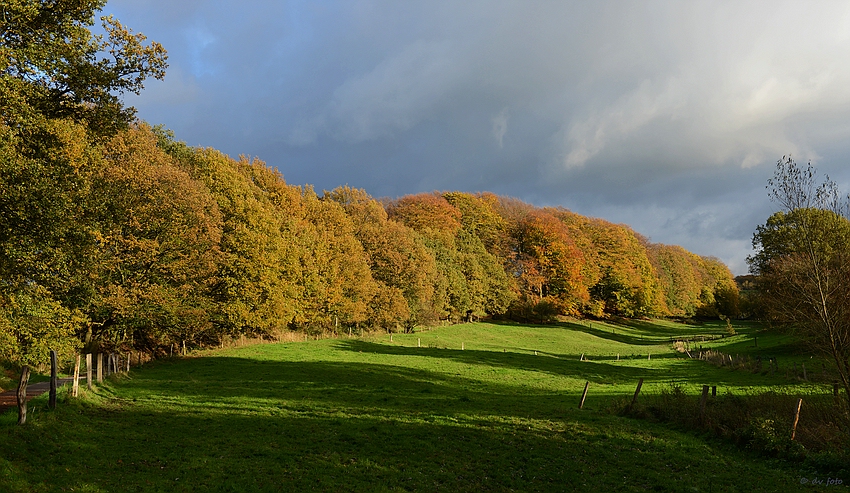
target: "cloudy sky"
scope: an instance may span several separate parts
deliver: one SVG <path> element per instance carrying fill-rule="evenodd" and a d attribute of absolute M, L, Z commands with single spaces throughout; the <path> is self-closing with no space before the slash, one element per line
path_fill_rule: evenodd
<path fill-rule="evenodd" d="M 150 81 L 141 96 L 126 98 L 147 122 L 166 125 L 188 144 L 214 147 L 233 156 L 253 155 L 280 170 L 290 184 L 312 184 L 319 191 L 345 184 L 364 189 L 377 198 L 436 190 L 488 191 L 516 197 L 539 206 L 561 205 L 578 213 L 627 224 L 654 241 L 680 245 L 698 254 L 720 257 L 737 274 L 745 273 L 753 229 L 778 208 L 768 200 L 765 185 L 778 159 L 790 153 L 799 163 L 810 161 L 849 191 L 850 177 L 850 5 L 846 2 L 631 2 L 454 0 L 320 1 L 111 0 L 104 10 L 168 49 L 170 66 L 165 81 Z"/>

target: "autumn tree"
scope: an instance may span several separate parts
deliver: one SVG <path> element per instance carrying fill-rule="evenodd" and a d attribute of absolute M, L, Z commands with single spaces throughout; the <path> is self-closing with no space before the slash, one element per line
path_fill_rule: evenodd
<path fill-rule="evenodd" d="M 405 196 L 390 203 L 386 208 L 389 218 L 402 224 L 419 234 L 435 263 L 427 281 L 431 286 L 433 294 L 429 304 L 423 307 L 421 314 L 423 320 L 458 319 L 470 309 L 470 299 L 465 279 L 457 259 L 455 237 L 461 227 L 461 213 L 438 193 L 421 194 Z"/>
<path fill-rule="evenodd" d="M 340 204 L 333 201 L 320 200 L 311 188 L 305 188 L 302 196 L 307 212 L 304 218 L 306 222 L 301 225 L 298 232 L 298 240 L 302 245 L 302 292 L 299 298 L 299 314 L 296 318 L 296 322 L 306 323 L 316 328 L 336 330 L 340 327 L 352 327 L 366 322 L 370 303 L 375 294 L 375 287 L 367 260 L 367 255 L 354 233 L 354 225 Z"/>
<path fill-rule="evenodd" d="M 121 103 L 123 93 L 139 93 L 147 77 L 162 78 L 165 67 L 165 51 L 156 43 L 145 44 L 144 36 L 132 33 L 113 18 L 103 19 L 106 36 L 95 36 L 90 30 L 95 14 L 106 2 L 100 1 L 47 2 L 32 0 L 9 0 L 0 5 L 0 210 L 0 294 L 8 303 L 2 324 L 20 329 L 28 325 L 28 317 L 35 313 L 55 313 L 49 325 L 67 323 L 53 334 L 74 334 L 86 319 L 75 306 L 79 287 L 86 285 L 96 243 L 96 227 L 89 201 L 92 176 L 98 164 L 99 144 L 132 121 L 134 111 Z M 47 353 L 23 357 L 47 359 Z M 73 346 L 73 341 L 53 345 Z M 18 348 L 28 352 L 26 344 Z"/>
<path fill-rule="evenodd" d="M 178 161 L 180 167 L 206 186 L 217 204 L 222 217 L 222 235 L 219 243 L 220 257 L 210 295 L 215 304 L 215 309 L 211 316 L 219 334 L 233 336 L 241 334 L 270 335 L 287 328 L 297 314 L 298 280 L 301 276 L 301 247 L 297 240 L 298 216 L 304 214 L 303 210 L 287 211 L 287 207 L 300 207 L 300 191 L 285 184 L 282 177 L 259 160 L 235 160 L 213 149 L 192 149 L 160 129 L 158 133 L 158 145 Z"/>
<path fill-rule="evenodd" d="M 368 320 L 378 328 L 390 331 L 400 329 L 409 330 L 427 318 L 430 312 L 434 295 L 433 279 L 437 276 L 434 255 L 427 248 L 423 237 L 403 224 L 389 218 L 384 206 L 367 194 L 364 190 L 344 186 L 325 193 L 325 198 L 341 205 L 353 222 L 354 234 L 364 249 L 376 290 L 375 296 L 370 304 Z"/>
<path fill-rule="evenodd" d="M 425 233 L 430 232 L 436 233 L 441 232 L 452 236 L 460 229 L 462 215 L 460 211 L 454 207 L 442 196 L 436 193 L 421 194 L 405 196 L 390 203 L 387 208 L 388 216 L 394 220 L 402 223 L 414 230 Z"/>
<path fill-rule="evenodd" d="M 546 210 L 532 209 L 513 220 L 512 235 L 515 242 L 512 271 L 516 277 L 520 286 L 522 310 L 528 310 L 541 303 L 550 311 L 549 307 L 554 307 L 554 312 L 562 314 L 577 314 L 583 302 L 587 301 L 587 292 L 583 285 L 581 273 L 584 260 L 581 250 L 576 246 L 568 228 L 563 222 Z"/>
<path fill-rule="evenodd" d="M 626 226 L 613 224 L 599 219 L 590 219 L 581 223 L 581 229 L 591 241 L 594 257 L 598 266 L 599 278 L 590 288 L 591 298 L 602 304 L 602 308 L 605 312 L 628 317 L 653 315 L 655 304 L 655 277 L 644 246 L 634 232 Z"/>
<path fill-rule="evenodd" d="M 848 199 L 840 196 L 837 185 L 828 178 L 819 186 L 815 181 L 815 172 L 811 164 L 804 168 L 799 166 L 789 157 L 778 161 L 774 177 L 767 183 L 771 199 L 781 206 L 782 210 L 772 215 L 765 224 L 758 227 L 753 238 L 753 245 L 756 252 L 749 260 L 751 271 L 759 277 L 758 283 L 768 315 L 799 335 L 804 343 L 833 359 L 850 404 L 850 289 L 850 222 L 848 218 Z"/>
<path fill-rule="evenodd" d="M 457 321 L 504 313 L 513 298 L 509 279 L 502 267 L 502 261 L 485 248 L 484 240 L 488 241 L 495 250 L 499 250 L 495 243 L 500 240 L 499 230 L 503 225 L 502 219 L 477 198 L 456 192 L 440 194 L 435 193 L 406 196 L 388 205 L 389 218 L 401 222 L 421 235 L 435 260 L 436 274 L 432 279 L 434 294 L 431 305 L 433 317 Z"/>
<path fill-rule="evenodd" d="M 175 164 L 171 157 L 157 147 L 157 138 L 147 126 L 142 125 L 120 133 L 104 146 L 104 158 L 93 179 L 92 198 L 98 226 L 97 233 L 98 247 L 93 254 L 97 262 L 89 273 L 94 283 L 85 309 L 90 321 L 86 338 L 108 348 L 131 347 L 153 350 L 175 344 L 188 343 L 193 346 L 217 340 L 214 334 L 210 316 L 215 310 L 210 297 L 220 256 L 222 218 L 217 205 L 208 189 Z"/>

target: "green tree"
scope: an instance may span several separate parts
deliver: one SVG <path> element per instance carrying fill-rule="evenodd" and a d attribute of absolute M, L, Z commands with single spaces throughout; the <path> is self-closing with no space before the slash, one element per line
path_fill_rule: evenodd
<path fill-rule="evenodd" d="M 448 192 L 443 195 L 447 202 L 460 212 L 461 216 L 460 220 L 463 229 L 479 238 L 489 253 L 501 258 L 506 257 L 509 253 L 509 235 L 508 226 L 505 219 L 501 217 L 495 209 L 499 197 L 489 194 L 482 194 L 478 196 L 460 192 Z"/>
<path fill-rule="evenodd" d="M 647 255 L 655 271 L 660 293 L 660 297 L 658 305 L 660 314 L 677 317 L 691 317 L 695 316 L 700 305 L 701 279 L 699 268 L 700 261 L 699 257 L 679 246 L 675 246 L 659 244 L 651 244 L 647 246 Z"/>
<path fill-rule="evenodd" d="M 71 356 L 80 345 L 75 332 L 85 321 L 80 311 L 70 310 L 51 298 L 50 294 L 36 285 L 14 293 L 0 293 L 0 359 L 22 365 L 46 365 L 49 361 L 49 350 L 55 350 L 60 357 L 65 359 Z"/>
<path fill-rule="evenodd" d="M 701 306 L 698 310 L 698 315 L 711 317 L 734 318 L 740 315 L 738 287 L 728 267 L 715 257 L 701 257 L 702 291 L 700 298 Z"/>
<path fill-rule="evenodd" d="M 64 119 L 84 124 L 92 135 L 111 134 L 134 120 L 135 109 L 122 105 L 120 97 L 126 92 L 139 94 L 147 77 L 164 78 L 167 55 L 162 46 L 155 42 L 145 45 L 146 38 L 140 34 L 134 34 L 110 16 L 101 18 L 106 37 L 91 33 L 95 15 L 106 4 L 105 0 L 44 1 L 36 0 L 5 0 L 0 10 L 0 122 L 29 137 L 38 135 L 45 119 Z"/>
<path fill-rule="evenodd" d="M 827 178 L 820 186 L 815 183 L 815 173 L 810 163 L 805 169 L 800 167 L 789 157 L 778 161 L 774 176 L 768 183 L 771 198 L 782 206 L 783 210 L 770 217 L 766 224 L 758 227 L 752 240 L 756 254 L 749 258 L 751 271 L 759 276 L 758 284 L 768 315 L 798 334 L 812 349 L 830 356 L 834 361 L 850 405 L 850 303 L 850 225 L 848 218 L 848 200 L 840 196 L 836 184 Z"/>
<path fill-rule="evenodd" d="M 144 36 L 131 33 L 114 19 L 104 19 L 105 37 L 94 36 L 89 29 L 96 13 L 106 2 L 85 0 L 63 1 L 10 0 L 0 3 L 0 211 L 0 295 L 17 307 L 5 311 L 6 322 L 19 329 L 28 325 L 32 313 L 55 312 L 53 320 L 76 325 L 52 333 L 70 337 L 85 323 L 79 310 L 91 291 L 90 275 L 97 250 L 97 226 L 91 191 L 93 177 L 99 165 L 100 144 L 131 121 L 135 111 L 122 105 L 121 95 L 140 92 L 147 77 L 163 78 L 166 53 L 156 42 L 145 46 Z M 23 354 L 39 347 L 22 345 L 23 358 L 47 356 Z M 54 341 L 57 346 L 73 344 Z"/>

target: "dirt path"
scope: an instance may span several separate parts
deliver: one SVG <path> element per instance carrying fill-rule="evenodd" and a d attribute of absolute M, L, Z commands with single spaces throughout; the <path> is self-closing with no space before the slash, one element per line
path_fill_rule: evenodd
<path fill-rule="evenodd" d="M 17 389 L 0 393 L 0 414 L 12 408 L 17 408 L 17 397 L 16 399 Z M 49 382 L 38 382 L 27 386 L 27 399 L 28 401 L 35 397 L 48 392 L 50 386 Z M 60 387 L 72 381 L 72 378 L 59 378 L 58 385 Z"/>

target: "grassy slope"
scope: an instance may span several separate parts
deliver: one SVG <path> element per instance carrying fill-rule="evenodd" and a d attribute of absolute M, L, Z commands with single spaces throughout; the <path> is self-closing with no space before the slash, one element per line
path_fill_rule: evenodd
<path fill-rule="evenodd" d="M 47 413 L 39 403 L 28 427 L 16 428 L 12 412 L 0 417 L 0 435 L 6 444 L 0 453 L 0 491 L 310 491 L 568 491 L 576 489 L 595 491 L 812 491 L 813 485 L 800 485 L 800 478 L 815 474 L 749 455 L 723 444 L 645 422 L 616 417 L 604 412 L 612 400 L 630 397 L 638 378 L 645 378 L 644 392 L 654 392 L 675 379 L 694 389 L 703 384 L 719 384 L 723 390 L 799 385 L 783 378 L 718 368 L 673 354 L 666 342 L 670 336 L 723 331 L 720 326 L 692 327 L 663 322 L 620 325 L 597 323 L 543 327 L 479 324 L 441 328 L 419 334 L 333 340 L 258 346 L 212 352 L 196 358 L 152 364 L 100 389 L 99 393 Z M 576 408 L 585 380 L 592 384 L 584 411 Z M 760 336 L 759 344 L 766 351 L 783 349 Z M 724 342 L 747 347 L 748 333 Z"/>

